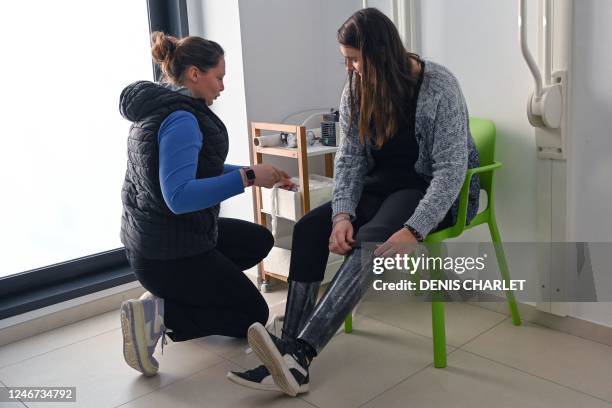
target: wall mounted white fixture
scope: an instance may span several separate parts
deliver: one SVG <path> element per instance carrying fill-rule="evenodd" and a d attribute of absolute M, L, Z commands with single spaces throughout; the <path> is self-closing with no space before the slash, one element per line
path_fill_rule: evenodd
<path fill-rule="evenodd" d="M 539 127 L 558 128 L 561 122 L 562 108 L 562 102 L 561 85 L 557 84 L 550 84 L 550 80 L 548 80 L 546 86 L 542 87 L 542 75 L 528 48 L 527 41 L 526 13 L 525 0 L 519 0 L 519 15 L 520 39 L 521 51 L 534 78 L 535 84 L 535 89 L 530 96 L 528 100 L 527 109 L 528 118 L 531 124 L 535 127 Z M 545 69 L 545 79 L 550 78 L 549 71 L 551 54 L 548 51 L 550 47 L 550 4 L 549 0 L 544 0 L 545 4 L 545 9 L 543 21 L 543 25 L 545 37 L 542 45 L 544 49 Z"/>
<path fill-rule="evenodd" d="M 571 26 L 571 0 L 540 0 L 541 29 L 539 37 L 540 47 L 540 57 L 543 67 L 541 72 L 528 48 L 527 39 L 527 19 L 526 0 L 518 0 L 519 12 L 519 42 L 523 56 L 534 78 L 535 88 L 528 98 L 527 105 L 527 114 L 530 124 L 536 128 L 536 142 L 539 158 L 565 160 L 565 138 L 567 131 L 567 96 L 568 92 L 567 81 L 568 77 L 569 53 L 568 33 Z M 553 65 L 561 66 L 558 70 L 553 71 Z"/>
<path fill-rule="evenodd" d="M 538 260 L 537 268 L 540 274 L 540 281 L 543 301 L 537 302 L 536 307 L 540 310 L 560 316 L 568 316 L 571 307 L 567 302 L 565 279 L 573 274 L 572 265 L 576 265 L 575 254 L 567 253 L 553 242 L 567 242 L 571 236 L 568 207 L 571 203 L 568 182 L 568 166 L 572 166 L 571 153 L 567 151 L 568 129 L 570 129 L 569 82 L 571 78 L 571 56 L 573 9 L 573 0 L 548 0 L 530 1 L 529 5 L 538 5 L 538 22 L 539 65 L 543 68 L 541 72 L 527 48 L 526 17 L 526 0 L 519 0 L 519 38 L 521 50 L 534 79 L 535 89 L 528 99 L 527 114 L 529 121 L 534 127 L 534 131 L 538 157 L 536 178 L 537 182 L 537 209 L 536 216 L 538 241 L 551 243 L 548 253 L 542 253 Z"/>

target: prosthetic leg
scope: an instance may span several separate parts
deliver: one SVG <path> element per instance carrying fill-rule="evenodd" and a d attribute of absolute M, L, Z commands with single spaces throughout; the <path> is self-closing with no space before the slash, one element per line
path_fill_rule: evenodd
<path fill-rule="evenodd" d="M 261 324 L 257 323 L 251 326 L 249 330 L 249 341 L 254 352 L 260 356 L 258 352 L 260 348 L 258 343 L 254 345 L 251 341 L 253 331 L 257 332 L 266 342 L 266 346 L 271 350 L 275 350 L 279 356 L 279 350 L 284 354 L 289 352 L 294 353 L 297 348 L 296 338 L 315 306 L 320 282 L 307 282 L 289 281 L 289 289 L 281 340 L 269 333 Z M 253 369 L 242 372 L 232 370 L 226 377 L 231 381 L 250 388 L 262 390 L 284 391 L 294 395 L 308 391 L 309 387 L 308 373 L 303 371 L 299 372 L 287 370 L 286 374 L 292 377 L 294 372 L 297 379 L 292 380 L 292 388 L 288 388 L 286 382 L 280 387 L 275 383 L 273 376 L 265 365 L 261 365 Z M 267 361 L 262 358 L 262 362 Z"/>
<path fill-rule="evenodd" d="M 313 295 L 313 291 L 296 291 L 294 286 L 292 292 L 300 296 L 299 300 L 287 300 L 288 319 L 285 323 L 284 341 L 271 336 L 260 323 L 255 323 L 249 329 L 248 337 L 249 343 L 258 357 L 266 365 L 261 369 L 267 376 L 271 376 L 278 388 L 289 395 L 294 396 L 307 390 L 309 385 L 309 367 L 312 360 L 325 346 L 331 339 L 346 317 L 366 292 L 372 279 L 372 258 L 360 249 L 355 249 L 347 258 L 337 273 L 323 297 L 310 314 L 303 305 L 314 303 L 306 302 L 307 293 Z M 307 319 L 296 340 L 288 337 L 303 319 Z M 316 295 L 307 299 L 314 300 Z M 305 310 L 299 310 L 301 306 Z"/>
<path fill-rule="evenodd" d="M 372 272 L 372 255 L 358 247 L 352 251 L 335 276 L 326 292 L 297 337 L 312 347 L 318 354 L 331 339 L 346 318 L 369 288 L 374 276 Z"/>
<path fill-rule="evenodd" d="M 321 282 L 300 282 L 290 280 L 282 332 L 282 339 L 296 339 L 300 331 L 312 312 L 316 304 L 319 287 Z"/>

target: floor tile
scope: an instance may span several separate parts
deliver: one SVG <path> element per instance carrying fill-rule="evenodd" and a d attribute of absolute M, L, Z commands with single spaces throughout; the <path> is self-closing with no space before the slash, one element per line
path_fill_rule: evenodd
<path fill-rule="evenodd" d="M 0 403 L 0 407 L 117 407 L 259 407 L 353 407 L 363 405 L 374 407 L 414 406 L 433 407 L 490 407 L 612 407 L 612 347 L 548 329 L 531 323 L 513 327 L 507 316 L 476 306 L 458 302 L 446 303 L 446 328 L 449 354 L 447 368 L 439 369 L 432 368 L 431 304 L 419 301 L 397 304 L 366 299 L 361 304 L 354 319 L 354 333 L 336 335 L 311 366 L 311 391 L 298 398 L 290 398 L 280 393 L 255 391 L 231 383 L 224 377 L 228 371 L 255 367 L 259 362 L 255 354 L 245 354 L 248 344 L 246 340 L 214 336 L 178 343 L 169 342 L 161 356 L 159 346 L 156 353 L 162 367 L 158 376 L 147 379 L 126 365 L 121 352 L 122 343 L 118 312 L 111 312 L 23 340 L 0 348 L 0 382 L 13 386 L 77 386 L 77 403 Z M 271 307 L 271 314 L 283 314 L 286 288 L 265 295 Z"/>
<path fill-rule="evenodd" d="M 311 379 L 310 392 L 301 398 L 319 407 L 355 407 L 428 365 L 433 361 L 431 340 L 363 316 L 357 315 L 354 320 L 354 331 L 350 334 L 337 334 L 312 364 L 310 372 Z M 255 355 L 240 353 L 230 357 L 233 363 L 245 368 L 251 368 L 260 364 Z"/>
<path fill-rule="evenodd" d="M 227 356 L 242 352 L 249 348 L 246 338 L 240 339 L 217 335 L 214 335 L 192 340 L 195 344 L 203 347 L 207 350 L 221 356 Z M 271 322 L 274 316 L 280 316 L 284 315 L 285 303 L 283 300 L 282 302 L 270 306 L 270 311 L 268 322 Z M 278 322 L 278 327 L 282 329 L 282 322 Z"/>
<path fill-rule="evenodd" d="M 465 408 L 481 407 L 510 408 L 522 407 L 539 408 L 573 408 L 577 407 L 588 408 L 611 408 L 612 404 L 522 372 L 457 349 L 449 357 L 448 366 L 443 369 L 429 367 L 364 405 L 364 407 L 382 407 L 387 408 L 413 406 L 418 407 L 442 407 Z"/>
<path fill-rule="evenodd" d="M 171 407 L 176 408 L 199 407 L 222 408 L 226 407 L 237 408 L 243 407 L 254 408 L 258 407 L 283 408 L 312 408 L 313 406 L 298 398 L 292 398 L 276 392 L 254 390 L 237 385 L 226 379 L 226 372 L 240 368 L 236 365 L 226 361 L 202 371 L 186 379 L 180 381 L 125 404 L 120 408 L 164 408 Z"/>
<path fill-rule="evenodd" d="M 214 335 L 192 340 L 190 341 L 215 354 L 222 356 L 228 356 L 247 349 L 249 346 L 247 340 L 223 336 L 218 336 Z"/>
<path fill-rule="evenodd" d="M 1 402 L 0 400 L 0 408 L 24 408 L 27 406 L 20 402 Z"/>
<path fill-rule="evenodd" d="M 160 363 L 160 374 L 151 378 L 146 378 L 128 366 L 123 359 L 121 329 L 110 332 L 50 352 L 4 368 L 0 370 L 0 379 L 10 386 L 75 386 L 77 390 L 77 403 L 66 403 L 66 407 L 113 407 L 193 374 L 198 371 L 223 361 L 221 357 L 217 356 L 190 342 L 170 343 L 164 348 L 164 355 L 160 356 L 159 345 L 155 355 Z M 44 406 L 40 403 L 26 403 L 30 407 Z M 54 403 L 52 407 L 59 407 L 63 404 Z"/>
<path fill-rule="evenodd" d="M 526 323 L 521 326 L 513 326 L 509 320 L 505 322 L 465 345 L 463 349 L 482 356 L 548 379 L 612 402 L 612 347 L 567 334 L 555 331 L 530 323 Z"/>
<path fill-rule="evenodd" d="M 19 401 L 14 401 L 8 402 L 4 401 L 0 401 L 0 408 L 21 408 L 26 407 L 24 404 Z M 1 380 L 0 383 L 0 387 L 6 387 L 6 386 Z"/>
<path fill-rule="evenodd" d="M 401 303 L 394 303 L 382 301 L 370 301 L 364 300 L 357 309 L 358 313 L 431 338 L 432 336 L 431 303 L 417 300 Z M 504 320 L 508 316 L 482 308 L 473 306 L 460 302 L 446 302 L 445 307 L 445 317 L 447 344 L 457 347 L 495 326 Z"/>
<path fill-rule="evenodd" d="M 50 351 L 118 328 L 121 324 L 118 309 L 117 311 L 109 312 L 65 326 L 52 330 L 0 347 L 0 368 Z"/>

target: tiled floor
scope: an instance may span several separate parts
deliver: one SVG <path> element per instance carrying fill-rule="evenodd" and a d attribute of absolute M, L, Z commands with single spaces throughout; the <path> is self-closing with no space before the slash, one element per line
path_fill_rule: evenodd
<path fill-rule="evenodd" d="M 394 304 L 365 301 L 359 307 L 352 334 L 338 334 L 314 362 L 311 371 L 311 391 L 294 399 L 277 393 L 252 391 L 229 382 L 224 378 L 228 370 L 254 367 L 257 363 L 255 355 L 245 354 L 246 342 L 217 336 L 180 343 L 170 343 L 161 355 L 158 347 L 157 357 L 162 367 L 158 376 L 147 379 L 124 364 L 121 350 L 122 342 L 118 312 L 112 312 L 18 342 L 0 348 L 0 386 L 77 386 L 77 403 L 0 403 L 0 407 L 156 407 L 401 407 L 612 407 L 612 347 L 526 323 L 519 327 L 512 326 L 507 316 L 477 306 L 459 303 L 447 303 L 448 366 L 444 369 L 433 369 L 429 303 Z M 282 311 L 283 290 L 266 295 L 275 312 Z"/>

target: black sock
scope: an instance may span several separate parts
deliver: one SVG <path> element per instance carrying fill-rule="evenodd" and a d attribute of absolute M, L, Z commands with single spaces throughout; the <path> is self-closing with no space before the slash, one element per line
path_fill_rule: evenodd
<path fill-rule="evenodd" d="M 300 346 L 301 350 L 307 358 L 309 363 L 317 356 L 317 352 L 316 351 L 310 344 L 305 341 L 301 339 L 297 339 L 296 342 Z"/>

